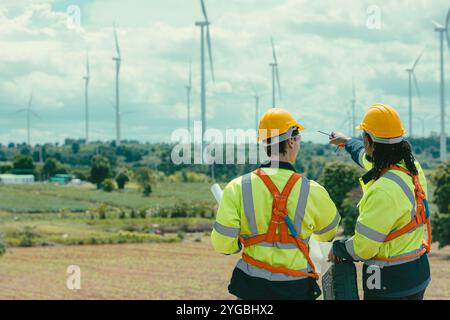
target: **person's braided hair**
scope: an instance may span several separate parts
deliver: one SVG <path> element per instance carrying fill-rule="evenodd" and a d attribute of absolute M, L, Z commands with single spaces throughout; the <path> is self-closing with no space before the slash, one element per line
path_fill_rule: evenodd
<path fill-rule="evenodd" d="M 369 140 L 373 145 L 373 153 L 371 159 L 374 165 L 374 179 L 376 180 L 380 178 L 390 166 L 395 165 L 404 160 L 406 165 L 407 170 L 413 175 L 417 175 L 418 173 L 417 167 L 415 165 L 415 159 L 411 149 L 411 145 L 408 141 L 404 140 L 399 143 L 393 144 L 385 144 L 373 142 L 369 135 Z"/>

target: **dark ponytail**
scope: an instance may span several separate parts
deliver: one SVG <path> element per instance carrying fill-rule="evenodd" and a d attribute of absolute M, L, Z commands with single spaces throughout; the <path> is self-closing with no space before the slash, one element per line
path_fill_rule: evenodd
<path fill-rule="evenodd" d="M 403 141 L 396 144 L 384 144 L 373 142 L 374 149 L 372 157 L 373 162 L 374 166 L 375 176 L 374 175 L 375 180 L 379 179 L 385 172 L 390 166 L 398 164 L 400 161 L 404 160 L 406 165 L 407 170 L 413 175 L 417 175 L 418 171 L 415 165 L 415 159 L 412 153 L 411 146 L 408 141 Z"/>

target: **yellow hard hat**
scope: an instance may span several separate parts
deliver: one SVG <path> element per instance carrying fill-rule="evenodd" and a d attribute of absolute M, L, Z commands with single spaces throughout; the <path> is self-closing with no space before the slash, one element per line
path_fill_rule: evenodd
<path fill-rule="evenodd" d="M 399 115 L 395 109 L 388 105 L 380 104 L 373 104 L 368 110 L 365 115 L 361 124 L 356 127 L 357 130 L 363 130 L 369 134 L 374 142 L 389 144 L 399 143 L 403 140 L 403 136 L 406 132 L 401 122 Z"/>
<path fill-rule="evenodd" d="M 279 137 L 275 140 L 279 143 L 291 137 L 294 130 L 302 131 L 305 128 L 295 120 L 291 113 L 284 109 L 280 108 L 272 108 L 265 113 L 261 119 L 259 124 L 258 137 L 258 141 L 264 141 L 270 138 Z M 271 141 L 273 143 L 276 141 Z"/>

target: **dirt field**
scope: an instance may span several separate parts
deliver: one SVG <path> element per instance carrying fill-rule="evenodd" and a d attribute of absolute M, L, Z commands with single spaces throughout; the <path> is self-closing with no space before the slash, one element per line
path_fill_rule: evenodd
<path fill-rule="evenodd" d="M 0 259 L 0 299 L 235 299 L 227 291 L 228 280 L 238 256 L 224 256 L 214 253 L 208 241 L 205 237 L 202 242 L 187 241 L 175 244 L 135 244 L 59 247 L 13 248 Z M 432 265 L 433 281 L 426 294 L 426 299 L 450 299 L 450 248 L 438 251 L 436 247 L 430 258 Z M 69 291 L 66 286 L 67 277 L 66 270 L 69 265 L 77 265 L 81 267 L 81 291 Z"/>

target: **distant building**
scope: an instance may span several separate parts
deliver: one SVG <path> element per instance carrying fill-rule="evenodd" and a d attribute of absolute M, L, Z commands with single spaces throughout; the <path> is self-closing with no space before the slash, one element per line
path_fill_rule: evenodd
<path fill-rule="evenodd" d="M 10 185 L 19 184 L 30 184 L 34 183 L 34 176 L 32 175 L 26 175 L 6 174 L 0 174 L 0 184 Z"/>
<path fill-rule="evenodd" d="M 49 182 L 53 183 L 64 184 L 70 183 L 73 178 L 73 176 L 69 174 L 56 174 L 56 175 L 50 178 L 49 181 Z"/>

